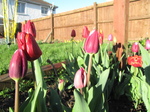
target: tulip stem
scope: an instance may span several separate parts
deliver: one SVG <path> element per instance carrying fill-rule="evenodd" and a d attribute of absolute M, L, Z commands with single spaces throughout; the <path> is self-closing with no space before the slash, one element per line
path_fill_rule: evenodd
<path fill-rule="evenodd" d="M 33 61 L 31 61 L 32 72 L 33 76 L 34 86 L 36 89 L 36 85 L 35 76 L 35 70 Z"/>
<path fill-rule="evenodd" d="M 15 83 L 15 105 L 14 109 L 15 111 L 13 112 L 19 112 L 19 80 L 16 80 Z"/>
<path fill-rule="evenodd" d="M 83 91 L 81 87 L 80 92 L 83 96 Z"/>
<path fill-rule="evenodd" d="M 90 76 L 92 64 L 92 60 L 93 54 L 90 54 L 89 62 L 88 67 L 87 80 L 87 85 L 89 88 L 90 84 Z"/>
<path fill-rule="evenodd" d="M 73 54 L 73 36 L 71 40 L 72 42 L 72 56 Z"/>

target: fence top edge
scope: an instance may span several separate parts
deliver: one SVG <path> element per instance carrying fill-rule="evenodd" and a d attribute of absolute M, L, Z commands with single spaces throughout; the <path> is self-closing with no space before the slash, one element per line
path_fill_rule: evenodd
<path fill-rule="evenodd" d="M 93 6 L 87 6 L 87 7 L 76 9 L 64 12 L 56 14 L 54 14 L 54 17 L 62 16 L 69 15 L 75 13 L 77 13 L 89 10 L 93 9 Z"/>

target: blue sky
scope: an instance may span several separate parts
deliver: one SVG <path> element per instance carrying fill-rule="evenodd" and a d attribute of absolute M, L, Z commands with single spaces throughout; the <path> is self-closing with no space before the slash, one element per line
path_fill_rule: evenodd
<path fill-rule="evenodd" d="M 76 9 L 88 6 L 93 5 L 94 2 L 101 3 L 109 1 L 112 1 L 110 0 L 43 0 L 46 1 L 55 5 L 59 7 L 56 9 L 56 13 L 66 12 L 67 11 Z"/>

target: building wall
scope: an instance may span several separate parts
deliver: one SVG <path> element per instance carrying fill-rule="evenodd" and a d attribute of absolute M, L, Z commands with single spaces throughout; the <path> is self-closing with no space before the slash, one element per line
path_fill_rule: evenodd
<path fill-rule="evenodd" d="M 22 22 L 26 20 L 38 18 L 44 17 L 50 15 L 52 12 L 50 8 L 49 7 L 48 14 L 46 15 L 42 15 L 41 12 L 41 7 L 42 5 L 33 4 L 29 3 L 26 3 L 26 8 L 25 9 L 26 13 L 24 14 L 18 14 L 18 18 L 17 22 Z M 2 0 L 0 0 L 0 14 L 3 15 L 2 8 Z M 12 5 L 12 9 L 14 6 L 14 2 L 13 1 L 15 0 L 11 0 L 10 4 L 10 8 Z M 12 14 L 10 10 L 10 20 L 12 18 Z"/>

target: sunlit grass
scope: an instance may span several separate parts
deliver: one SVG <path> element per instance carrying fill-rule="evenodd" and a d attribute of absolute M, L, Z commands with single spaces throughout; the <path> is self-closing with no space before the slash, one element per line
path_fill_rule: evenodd
<path fill-rule="evenodd" d="M 42 65 L 46 65 L 49 63 L 45 62 L 48 60 L 46 59 L 50 59 L 52 63 L 56 63 L 60 62 L 65 61 L 72 52 L 72 43 L 61 43 L 47 44 L 39 43 L 40 49 L 41 47 L 42 53 L 43 53 L 41 57 L 42 57 Z M 7 45 L 0 45 L 0 75 L 8 72 L 9 64 L 12 56 L 16 49 L 17 49 L 17 45 L 11 45 L 9 49 Z M 73 46 L 73 54 L 74 56 L 78 56 L 79 54 L 80 49 L 82 45 L 81 41 L 80 43 L 74 43 Z M 29 64 L 28 63 L 30 69 L 30 62 Z"/>

